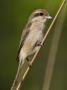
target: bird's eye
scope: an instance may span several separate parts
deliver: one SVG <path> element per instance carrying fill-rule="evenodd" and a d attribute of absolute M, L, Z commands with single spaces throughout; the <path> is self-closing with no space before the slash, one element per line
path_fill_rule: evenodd
<path fill-rule="evenodd" d="M 40 16 L 43 16 L 45 14 L 41 13 L 40 12 Z"/>

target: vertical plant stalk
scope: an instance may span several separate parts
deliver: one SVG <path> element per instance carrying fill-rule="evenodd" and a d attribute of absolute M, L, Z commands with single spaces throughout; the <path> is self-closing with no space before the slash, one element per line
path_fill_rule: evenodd
<path fill-rule="evenodd" d="M 59 42 L 61 35 L 64 21 L 65 17 L 66 10 L 65 7 L 64 7 L 62 12 L 60 14 L 57 21 L 55 26 L 55 30 L 52 41 L 49 53 L 47 63 L 46 69 L 44 77 L 43 87 L 42 90 L 49 90 L 50 86 L 53 73 L 55 62 L 58 49 Z M 61 19 L 60 20 L 60 18 L 61 18 Z"/>
<path fill-rule="evenodd" d="M 56 20 L 59 14 L 62 9 L 63 6 L 65 2 L 65 0 L 63 0 L 63 1 L 60 7 L 55 16 L 53 20 L 46 33 L 43 39 L 41 44 L 43 44 L 47 37 L 50 31 Z M 41 47 L 40 46 L 37 52 L 36 52 L 32 59 L 30 63 L 32 65 L 39 51 Z M 26 77 L 30 69 L 29 66 L 22 77 L 22 81 L 24 81 L 25 77 Z M 17 87 L 17 89 L 16 90 L 19 90 L 21 85 L 21 82 Z M 13 89 L 14 85 L 11 87 L 11 90 L 14 90 L 16 89 Z"/>

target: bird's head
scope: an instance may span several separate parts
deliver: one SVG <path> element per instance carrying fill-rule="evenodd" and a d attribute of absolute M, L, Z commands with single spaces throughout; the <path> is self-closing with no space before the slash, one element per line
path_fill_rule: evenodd
<path fill-rule="evenodd" d="M 43 23 L 41 22 L 45 23 L 46 21 L 47 20 L 52 18 L 49 14 L 47 10 L 42 9 L 38 9 L 34 11 L 31 15 L 29 19 L 30 21 L 35 22 L 40 22 Z"/>

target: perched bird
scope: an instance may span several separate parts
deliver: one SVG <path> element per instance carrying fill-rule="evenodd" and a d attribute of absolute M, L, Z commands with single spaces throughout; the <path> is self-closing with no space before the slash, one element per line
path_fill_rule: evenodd
<path fill-rule="evenodd" d="M 41 42 L 43 38 L 44 33 L 43 32 L 45 25 L 47 19 L 51 19 L 51 15 L 50 17 L 49 14 L 46 10 L 41 9 L 35 10 L 29 18 L 28 22 L 25 28 L 24 27 L 24 32 L 23 30 L 20 43 L 18 55 L 19 62 L 23 64 L 26 58 L 32 54 L 36 52 L 39 46 L 39 45 Z"/>
<path fill-rule="evenodd" d="M 42 9 L 38 9 L 34 11 L 29 18 L 27 24 L 24 29 L 22 33 L 20 42 L 19 49 L 17 57 L 19 61 L 19 65 L 17 75 L 15 81 L 14 79 L 14 84 L 13 85 L 14 89 L 12 88 L 11 90 L 17 90 L 16 87 L 16 86 L 20 85 L 20 84 L 22 80 L 20 79 L 19 81 L 21 69 L 25 61 L 28 57 L 29 56 L 33 54 L 38 50 L 39 46 L 41 46 L 41 42 L 43 38 L 44 34 L 43 32 L 45 29 L 45 24 L 47 20 L 52 18 L 49 14 L 47 10 Z"/>

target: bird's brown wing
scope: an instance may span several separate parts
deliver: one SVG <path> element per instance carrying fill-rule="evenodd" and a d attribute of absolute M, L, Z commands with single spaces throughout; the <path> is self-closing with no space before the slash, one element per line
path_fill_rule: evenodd
<path fill-rule="evenodd" d="M 19 55 L 20 51 L 23 46 L 25 40 L 29 33 L 30 29 L 30 26 L 33 24 L 30 22 L 28 22 L 22 33 L 20 41 L 19 48 L 17 56 L 17 58 L 15 59 L 19 60 Z"/>
<path fill-rule="evenodd" d="M 21 45 L 22 47 L 26 38 L 29 33 L 31 24 L 33 23 L 29 22 L 28 22 L 25 28 L 22 33 L 20 42 L 19 47 L 20 49 Z"/>
<path fill-rule="evenodd" d="M 20 42 L 19 46 L 18 55 L 17 53 L 17 58 L 15 59 L 19 60 L 19 55 L 20 51 L 24 44 L 24 42 L 29 33 L 30 29 L 29 31 L 29 28 L 25 29 L 24 29 L 22 33 Z"/>

